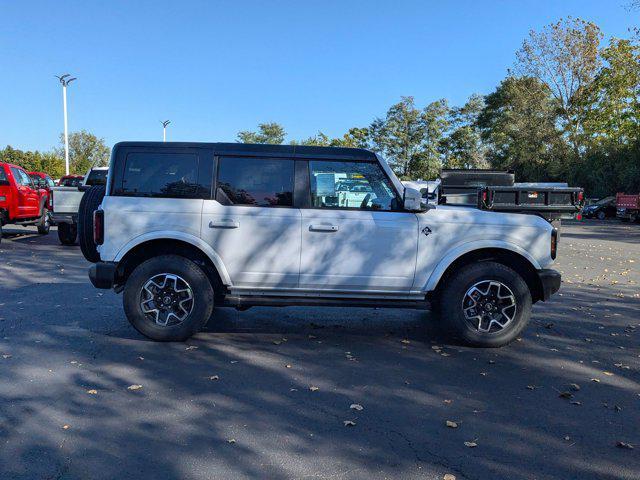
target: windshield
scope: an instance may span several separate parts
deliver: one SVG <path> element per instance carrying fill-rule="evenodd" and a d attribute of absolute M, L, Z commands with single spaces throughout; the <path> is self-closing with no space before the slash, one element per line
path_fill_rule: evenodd
<path fill-rule="evenodd" d="M 106 185 L 106 179 L 108 170 L 92 170 L 89 174 L 88 179 L 87 177 L 86 185 L 90 186 L 97 185 Z"/>
<path fill-rule="evenodd" d="M 59 185 L 59 186 L 70 187 L 75 187 L 79 186 L 83 179 L 83 177 L 65 177 L 60 180 Z"/>
<path fill-rule="evenodd" d="M 614 197 L 606 197 L 602 199 L 601 199 L 594 203 L 597 205 L 604 205 L 608 203 L 611 203 L 614 199 Z"/>

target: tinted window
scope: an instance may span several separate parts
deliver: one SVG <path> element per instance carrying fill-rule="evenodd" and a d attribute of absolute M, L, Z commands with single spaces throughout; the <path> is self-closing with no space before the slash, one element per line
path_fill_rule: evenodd
<path fill-rule="evenodd" d="M 285 159 L 270 159 L 223 157 L 219 161 L 216 197 L 217 201 L 225 205 L 248 205 L 269 207 L 274 206 L 293 206 L 294 161 Z"/>
<path fill-rule="evenodd" d="M 48 176 L 46 176 L 45 179 L 46 185 L 49 187 L 54 187 L 55 185 L 54 181 Z"/>
<path fill-rule="evenodd" d="M 3 167 L 1 165 L 0 167 L 0 181 L 8 181 L 6 174 Z"/>
<path fill-rule="evenodd" d="M 60 186 L 71 187 L 75 187 L 79 186 L 83 179 L 83 177 L 66 177 L 62 179 L 61 180 L 59 184 Z"/>
<path fill-rule="evenodd" d="M 118 195 L 137 196 L 188 198 L 208 198 L 210 194 L 210 186 L 198 185 L 198 155 L 194 153 L 129 153 L 126 157 L 121 185 L 116 185 L 114 193 Z"/>
<path fill-rule="evenodd" d="M 373 210 L 394 210 L 398 208 L 399 201 L 388 178 L 377 163 L 357 162 L 309 161 L 310 171 L 311 203 L 314 208 L 359 208 Z"/>
<path fill-rule="evenodd" d="M 106 181 L 108 170 L 92 170 L 89 174 L 87 178 L 86 185 L 90 186 L 97 185 L 106 185 Z"/>

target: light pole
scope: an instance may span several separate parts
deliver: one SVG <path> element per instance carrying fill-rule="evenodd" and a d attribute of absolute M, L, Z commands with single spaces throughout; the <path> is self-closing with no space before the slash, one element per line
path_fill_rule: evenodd
<path fill-rule="evenodd" d="M 59 80 L 63 88 L 63 100 L 64 122 L 64 134 L 65 156 L 65 169 L 66 175 L 69 175 L 69 153 L 68 138 L 67 115 L 67 97 L 66 90 L 68 84 L 77 79 L 75 77 L 69 78 L 71 74 L 65 74 L 61 76 L 56 76 Z"/>
<path fill-rule="evenodd" d="M 163 126 L 163 142 L 166 142 L 166 130 L 167 126 L 172 122 L 169 120 L 164 120 L 166 121 L 161 121 L 161 123 Z"/>

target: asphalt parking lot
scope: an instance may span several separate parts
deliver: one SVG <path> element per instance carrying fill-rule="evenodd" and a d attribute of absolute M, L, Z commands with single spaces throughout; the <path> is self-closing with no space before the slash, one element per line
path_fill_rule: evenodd
<path fill-rule="evenodd" d="M 238 478 L 301 479 L 442 479 L 446 473 L 458 479 L 639 479 L 640 473 L 640 227 L 614 221 L 564 224 L 557 268 L 565 275 L 562 290 L 552 301 L 535 305 L 532 322 L 520 340 L 502 349 L 480 350 L 451 345 L 439 336 L 427 312 L 408 310 L 301 308 L 218 309 L 205 331 L 184 344 L 162 344 L 149 341 L 130 328 L 122 309 L 120 295 L 92 288 L 78 247 L 59 247 L 55 230 L 43 238 L 30 229 L 5 227 L 5 237 L 0 245 L 0 473 L 1 479 L 234 479 Z"/>

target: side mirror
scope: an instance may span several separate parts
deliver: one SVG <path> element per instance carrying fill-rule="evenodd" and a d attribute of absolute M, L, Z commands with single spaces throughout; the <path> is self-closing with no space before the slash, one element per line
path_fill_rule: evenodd
<path fill-rule="evenodd" d="M 425 211 L 431 208 L 431 205 L 423 201 L 421 192 L 415 189 L 409 187 L 405 187 L 404 193 L 404 197 L 403 201 L 405 210 L 415 212 L 420 212 Z"/>

